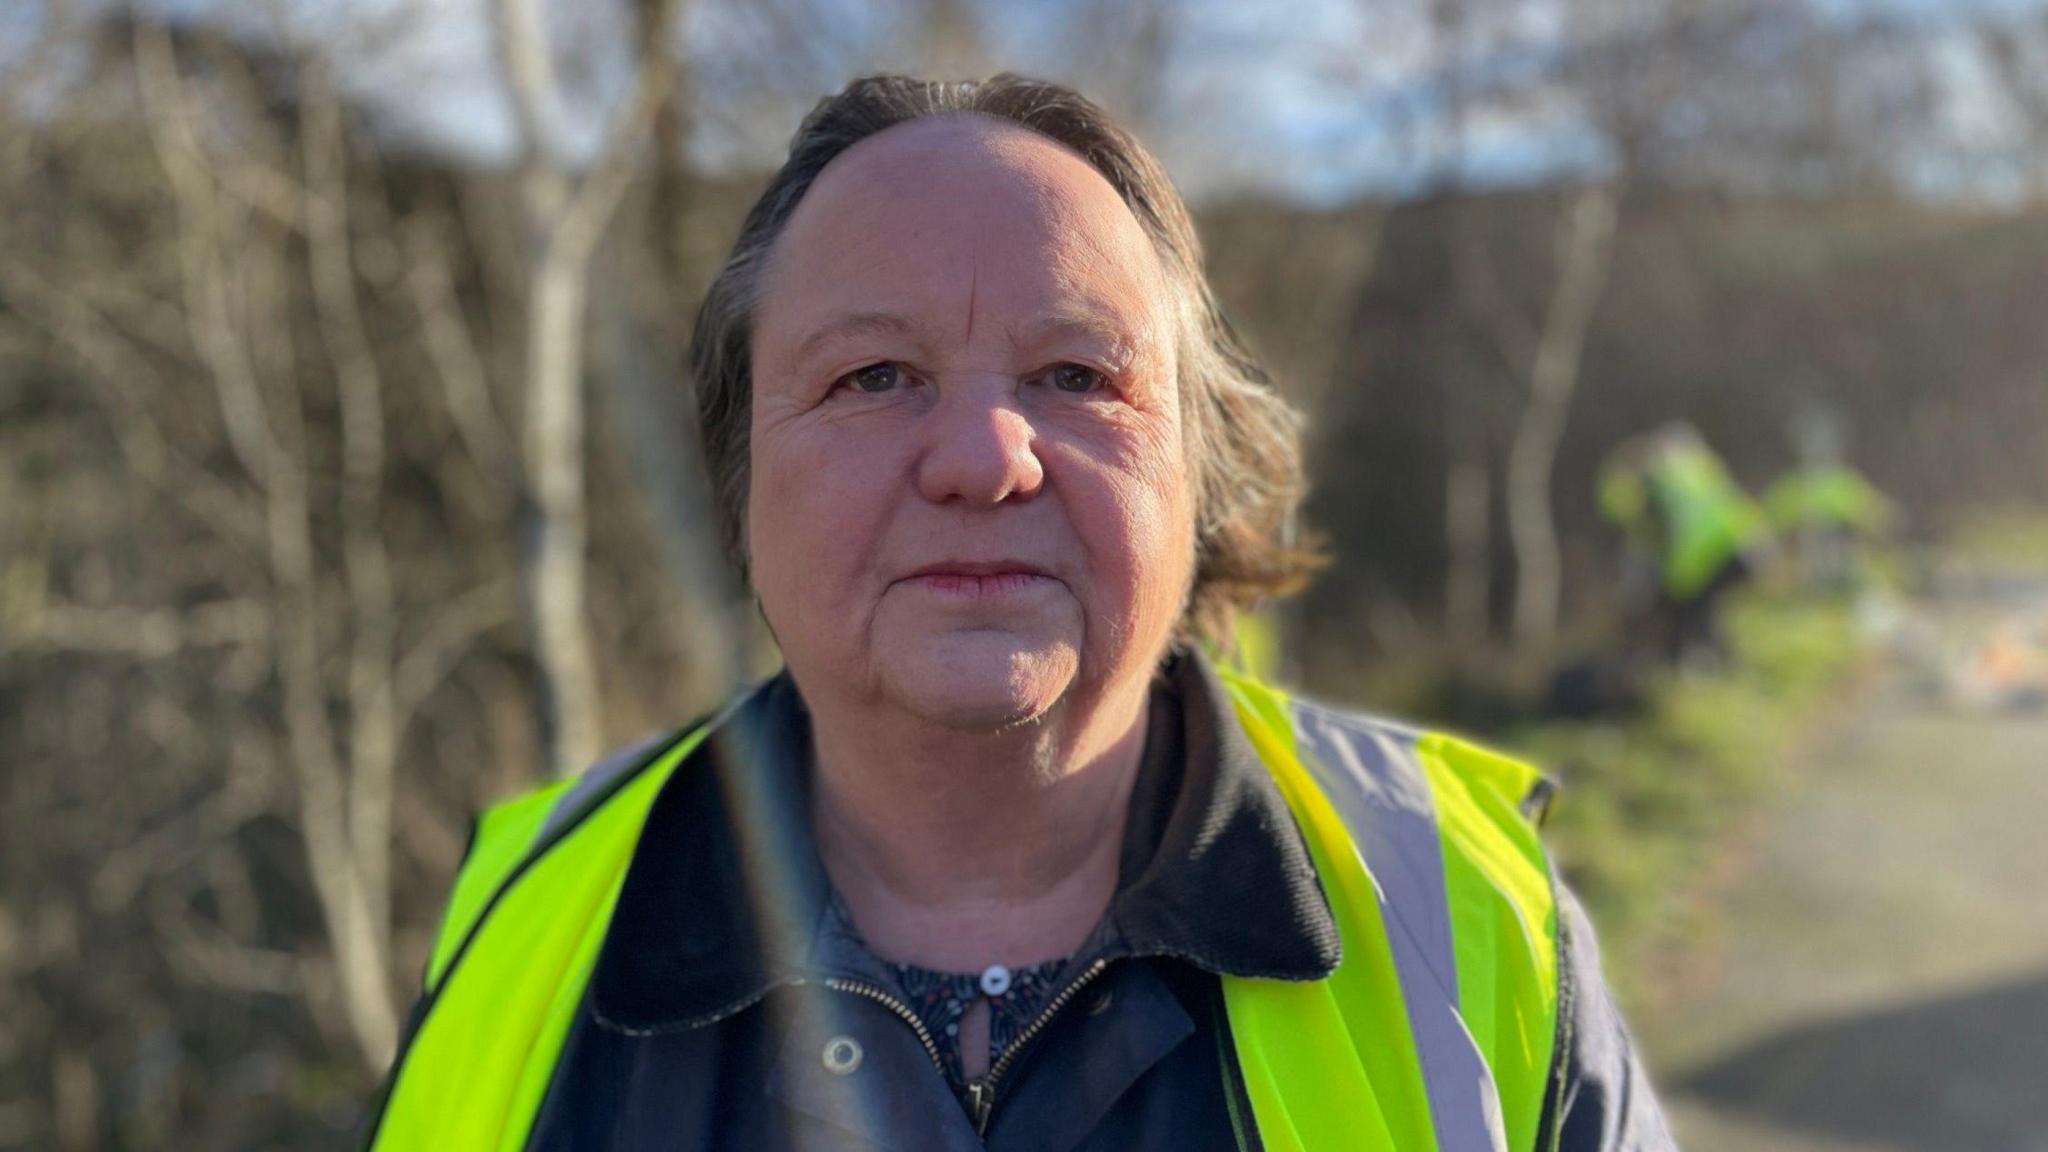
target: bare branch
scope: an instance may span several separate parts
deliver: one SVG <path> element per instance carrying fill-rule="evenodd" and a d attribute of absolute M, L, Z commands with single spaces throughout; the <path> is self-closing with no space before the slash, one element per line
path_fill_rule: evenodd
<path fill-rule="evenodd" d="M 304 416 L 297 390 L 280 389 L 277 431 L 256 381 L 249 346 L 232 319 L 219 233 L 226 224 L 187 114 L 176 62 L 167 31 L 138 21 L 133 44 L 152 141 L 175 194 L 189 326 L 220 401 L 231 444 L 243 466 L 267 494 L 268 558 L 275 602 L 277 670 L 284 692 L 285 729 L 298 782 L 299 813 L 311 876 L 334 951 L 350 1025 L 366 1065 L 381 1069 L 396 1046 L 398 1023 L 389 968 L 388 891 L 371 893 L 352 838 L 349 783 L 330 724 L 321 647 Z M 365 470 L 382 470 L 381 419 L 362 394 L 377 387 L 358 361 L 353 385 L 344 378 L 344 465 L 358 493 Z M 352 272 L 331 231 L 323 240 L 327 293 Z M 332 218 L 312 219 L 333 206 L 308 190 L 308 233 L 335 226 Z M 352 591 L 377 582 L 376 561 L 359 556 L 351 577 Z M 389 723 L 389 709 L 365 699 L 372 723 Z M 351 301 L 326 300 L 324 321 Z M 364 675 L 364 697 L 374 692 L 374 678 Z"/>
<path fill-rule="evenodd" d="M 168 955 L 197 982 L 241 993 L 297 997 L 304 992 L 304 960 L 294 953 L 250 947 L 198 929 L 184 901 L 164 896 L 147 902 L 151 925 L 169 945 Z"/>
<path fill-rule="evenodd" d="M 423 636 L 399 659 L 394 677 L 396 725 L 403 731 L 415 713 L 454 670 L 465 652 L 478 638 L 514 619 L 517 607 L 516 584 L 510 579 L 499 579 L 475 589 L 451 603 L 438 614 Z"/>
<path fill-rule="evenodd" d="M 548 44 L 543 16 L 538 0 L 495 0 L 493 25 L 500 64 L 507 78 L 507 93 L 511 101 L 529 163 L 551 164 L 556 138 L 554 127 L 560 99 L 560 90 Z"/>
<path fill-rule="evenodd" d="M 417 213 L 403 233 L 410 274 L 406 279 L 425 334 L 425 343 L 455 427 L 477 469 L 490 481 L 506 482 L 512 478 L 514 464 L 504 424 L 491 399 L 488 373 L 458 301 L 444 250 L 450 233 L 439 219 Z"/>
<path fill-rule="evenodd" d="M 675 74 L 673 53 L 666 49 L 679 0 L 663 0 L 663 14 L 654 22 L 656 30 L 650 33 L 658 46 L 645 53 L 636 74 L 633 90 L 620 114 L 613 121 L 596 164 L 585 177 L 562 216 L 556 243 L 564 245 L 578 262 L 588 258 L 633 177 L 636 160 L 658 116 Z"/>
<path fill-rule="evenodd" d="M 339 101 L 318 64 L 307 65 L 300 95 L 301 129 L 307 196 L 304 209 L 319 325 L 336 375 L 342 410 L 344 563 L 354 623 L 349 668 L 350 762 L 348 819 L 355 866 L 377 938 L 376 951 L 388 954 L 390 819 L 398 745 L 393 670 L 396 624 L 389 560 L 380 523 L 385 449 L 382 379 L 358 304 L 350 234 L 347 158 Z"/>
<path fill-rule="evenodd" d="M 193 344 L 206 362 L 216 389 L 229 439 L 244 469 L 260 484 L 265 483 L 275 451 L 261 392 L 231 325 L 217 243 L 211 237 L 218 225 L 215 190 L 188 114 L 177 62 L 167 30 L 148 21 L 135 22 L 133 48 L 146 122 L 159 160 L 171 184 L 177 206 L 188 324 Z"/>
<path fill-rule="evenodd" d="M 26 614 L 8 613 L 5 621 L 10 643 L 22 648 L 160 659 L 194 648 L 247 645 L 266 641 L 270 633 L 269 616 L 263 605 L 254 601 L 233 600 L 201 605 L 185 611 L 129 608 L 91 608 L 72 605 L 43 605 Z"/>
<path fill-rule="evenodd" d="M 149 360 L 131 347 L 126 337 L 83 299 L 62 291 L 30 270 L 23 261 L 0 261 L 0 299 L 18 320 L 32 325 L 83 363 L 100 411 L 110 421 L 125 461 L 133 474 L 185 507 L 227 539 L 260 544 L 264 538 L 262 514 L 245 493 L 222 481 L 175 446 L 149 417 L 144 393 L 165 393 L 164 381 Z"/>
<path fill-rule="evenodd" d="M 152 879 L 188 867 L 193 858 L 218 846 L 246 823 L 269 811 L 274 798 L 266 775 L 239 771 L 231 776 L 228 784 L 188 812 L 109 853 L 93 876 L 91 892 L 94 908 L 103 914 L 126 905 Z"/>

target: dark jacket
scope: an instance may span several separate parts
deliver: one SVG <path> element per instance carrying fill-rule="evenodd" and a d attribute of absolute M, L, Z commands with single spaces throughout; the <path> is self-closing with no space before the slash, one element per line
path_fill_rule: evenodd
<path fill-rule="evenodd" d="M 537 1119 L 530 1147 L 549 1150 L 814 1149 L 1179 1152 L 1260 1147 L 1223 1014 L 1220 974 L 1303 980 L 1326 976 L 1341 956 L 1337 928 L 1291 815 L 1237 723 L 1221 684 L 1200 656 L 1177 655 L 1155 685 L 1145 751 L 1124 836 L 1118 890 L 1101 925 L 1060 976 L 1039 1022 L 992 1069 L 989 1090 L 960 1101 L 939 1071 L 891 973 L 829 910 L 832 893 L 807 829 L 809 724 L 800 698 L 786 675 L 758 694 L 675 773 L 652 808 L 593 974 Z M 1542 1130 L 1571 1152 L 1672 1148 L 1656 1104 L 1601 979 L 1592 933 L 1569 893 L 1560 893 L 1562 949 L 1559 1048 L 1565 1074 L 1555 1081 Z"/>

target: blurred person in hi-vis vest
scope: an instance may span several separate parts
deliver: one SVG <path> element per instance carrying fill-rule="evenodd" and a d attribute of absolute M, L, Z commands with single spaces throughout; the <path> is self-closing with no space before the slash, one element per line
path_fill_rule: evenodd
<path fill-rule="evenodd" d="M 1728 595 L 1753 582 L 1774 555 L 1774 541 L 1767 515 L 1729 473 L 1724 463 L 1692 425 L 1676 422 L 1618 445 L 1602 464 L 1598 494 L 1602 515 L 1623 534 L 1625 559 L 1623 597 L 1635 619 L 1654 632 L 1654 646 L 1673 663 L 1718 663 L 1725 651 L 1719 623 Z"/>

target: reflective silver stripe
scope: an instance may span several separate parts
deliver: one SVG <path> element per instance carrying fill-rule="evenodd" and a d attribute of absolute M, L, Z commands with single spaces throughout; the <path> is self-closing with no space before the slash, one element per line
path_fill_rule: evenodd
<path fill-rule="evenodd" d="M 1291 704 L 1298 747 L 1304 763 L 1345 826 L 1375 884 L 1426 1089 L 1439 1152 L 1506 1152 L 1506 1138 L 1497 1091 L 1485 1061 L 1459 1015 L 1457 974 L 1440 839 L 1427 777 L 1415 754 L 1415 733 L 1382 723 L 1335 713 L 1297 700 Z"/>
<path fill-rule="evenodd" d="M 590 805 L 609 793 L 626 777 L 641 767 L 655 750 L 700 731 L 707 736 L 762 693 L 771 681 L 737 694 L 714 716 L 699 727 L 680 732 L 658 733 L 613 753 L 584 771 L 552 804 L 533 841 L 534 846 L 549 844 L 565 825 L 580 819 Z"/>
<path fill-rule="evenodd" d="M 564 825 L 577 819 L 595 798 L 608 792 L 622 777 L 641 765 L 645 758 L 655 747 L 672 739 L 675 733 L 664 733 L 652 736 L 611 754 L 586 770 L 552 804 L 535 837 L 535 845 L 549 843 Z"/>

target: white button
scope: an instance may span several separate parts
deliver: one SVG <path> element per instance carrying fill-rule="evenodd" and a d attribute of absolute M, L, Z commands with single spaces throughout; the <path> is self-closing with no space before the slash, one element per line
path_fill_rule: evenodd
<path fill-rule="evenodd" d="M 862 1046 L 851 1037 L 842 1035 L 827 1040 L 822 1051 L 822 1062 L 827 1071 L 839 1076 L 849 1075 L 859 1067 L 863 1058 Z"/>
<path fill-rule="evenodd" d="M 1012 980 L 1011 973 L 1005 966 L 999 964 L 988 967 L 980 976 L 980 986 L 985 995 L 992 997 L 1000 997 L 1009 990 Z"/>

